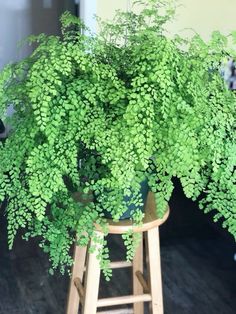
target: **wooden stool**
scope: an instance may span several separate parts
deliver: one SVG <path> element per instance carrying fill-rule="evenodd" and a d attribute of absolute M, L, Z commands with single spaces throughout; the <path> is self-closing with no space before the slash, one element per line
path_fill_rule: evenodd
<path fill-rule="evenodd" d="M 112 221 L 108 220 L 109 224 L 109 234 L 122 234 L 131 228 L 136 232 L 146 235 L 146 255 L 148 258 L 148 282 L 144 279 L 143 272 L 143 243 L 142 239 L 136 253 L 133 262 L 129 263 L 125 261 L 111 262 L 111 268 L 121 268 L 133 266 L 133 295 L 99 299 L 98 298 L 100 275 L 100 269 L 99 262 L 96 257 L 99 247 L 97 246 L 95 252 L 87 254 L 87 247 L 83 247 L 75 246 L 74 255 L 74 262 L 68 297 L 67 310 L 67 314 L 78 314 L 79 304 L 81 301 L 83 314 L 110 313 L 120 313 L 128 314 L 127 310 L 111 310 L 108 312 L 97 312 L 97 308 L 102 307 L 133 303 L 133 311 L 129 313 L 140 314 L 144 314 L 144 306 L 143 302 L 151 302 L 151 314 L 164 314 L 163 307 L 162 287 L 160 254 L 159 233 L 159 226 L 168 218 L 169 212 L 169 208 L 162 219 L 158 219 L 156 215 L 156 206 L 153 193 L 149 192 L 145 206 L 145 215 L 142 227 L 132 227 L 130 220 L 124 220 L 116 223 Z M 98 236 L 103 238 L 103 233 L 99 230 L 99 225 L 96 232 Z M 82 285 L 84 273 L 85 273 L 85 286 Z M 87 262 L 85 268 L 86 253 L 87 255 Z"/>

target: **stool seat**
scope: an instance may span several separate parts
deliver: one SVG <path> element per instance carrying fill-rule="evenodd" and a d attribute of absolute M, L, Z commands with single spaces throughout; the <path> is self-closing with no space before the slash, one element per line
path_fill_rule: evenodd
<path fill-rule="evenodd" d="M 131 229 L 133 232 L 141 234 L 141 241 L 137 249 L 132 263 L 124 261 L 117 261 L 111 262 L 111 268 L 114 269 L 128 267 L 132 266 L 132 275 L 133 295 L 120 296 L 109 298 L 98 299 L 100 276 L 100 264 L 97 257 L 102 247 L 92 240 L 88 247 L 83 247 L 75 245 L 74 256 L 74 262 L 69 290 L 67 306 L 67 314 L 78 314 L 79 304 L 82 304 L 82 314 L 110 313 L 120 313 L 125 314 L 129 312 L 125 309 L 120 311 L 116 310 L 110 310 L 107 312 L 96 312 L 99 307 L 108 307 L 133 303 L 133 310 L 129 313 L 140 314 L 144 314 L 144 302 L 149 302 L 150 308 L 150 314 L 164 314 L 163 304 L 161 270 L 159 232 L 159 226 L 166 221 L 169 215 L 169 205 L 163 217 L 157 217 L 155 198 L 153 193 L 149 191 L 145 205 L 143 224 L 139 226 L 132 226 L 132 220 L 127 219 L 117 222 L 107 219 L 108 234 L 123 234 Z M 144 277 L 143 272 L 143 233 L 145 236 L 145 244 L 147 271 L 147 281 Z M 95 224 L 96 229 L 95 233 L 97 237 L 104 238 L 104 234 L 101 226 Z M 73 198 L 77 200 L 81 197 L 78 193 Z M 88 248 L 93 247 L 92 253 Z"/>
<path fill-rule="evenodd" d="M 166 212 L 162 218 L 158 218 L 157 215 L 156 205 L 154 193 L 150 192 L 149 191 L 145 205 L 144 217 L 142 225 L 138 226 L 134 226 L 132 220 L 128 219 L 122 220 L 115 222 L 111 219 L 107 219 L 108 226 L 107 226 L 109 235 L 110 234 L 122 234 L 126 232 L 131 229 L 134 233 L 144 232 L 148 230 L 159 226 L 164 223 L 167 219 L 169 215 L 169 206 L 167 206 Z M 99 225 L 95 224 L 98 231 L 102 231 L 101 227 Z"/>

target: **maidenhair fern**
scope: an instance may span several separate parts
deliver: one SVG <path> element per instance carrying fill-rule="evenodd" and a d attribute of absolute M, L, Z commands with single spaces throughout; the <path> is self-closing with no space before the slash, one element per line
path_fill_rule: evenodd
<path fill-rule="evenodd" d="M 170 38 L 165 35 L 165 22 L 170 20 L 173 14 L 173 7 L 163 6 L 156 0 L 149 0 L 147 6 L 138 14 L 130 12 L 118 12 L 114 22 L 101 24 L 101 32 L 97 37 L 83 35 L 84 24 L 66 12 L 62 17 L 62 37 L 42 35 L 30 38 L 30 42 L 35 41 L 39 44 L 30 57 L 8 66 L 0 73 L 0 118 L 4 115 L 7 105 L 14 104 L 15 113 L 7 122 L 13 127 L 8 138 L 0 147 L 0 200 L 7 199 L 8 234 L 9 246 L 12 247 L 15 235 L 19 229 L 25 230 L 25 238 L 40 236 L 40 245 L 49 255 L 53 268 L 59 267 L 62 271 L 73 262 L 69 252 L 74 241 L 85 246 L 91 238 L 102 244 L 94 235 L 94 222 L 104 225 L 103 214 L 105 208 L 117 220 L 126 210 L 124 195 L 131 197 L 131 204 L 141 204 L 140 184 L 146 177 L 151 190 L 155 193 L 159 216 L 163 215 L 173 190 L 172 177 L 179 178 L 186 196 L 199 201 L 205 212 L 215 211 L 215 220 L 222 219 L 224 226 L 236 237 L 236 167 L 235 116 L 236 95 L 227 89 L 219 70 L 223 61 L 228 55 L 235 56 L 235 51 L 228 47 L 229 37 L 225 37 L 218 32 L 214 32 L 210 41 L 205 43 L 197 34 L 189 41 L 178 37 Z M 124 236 L 128 249 L 127 258 L 132 258 L 138 238 L 129 233 Z M 106 276 L 110 276 L 107 250 L 106 245 L 99 257 Z M 139 224 L 143 213 L 137 212 L 132 215 L 134 223 Z M 74 191 L 91 198 L 75 200 Z"/>

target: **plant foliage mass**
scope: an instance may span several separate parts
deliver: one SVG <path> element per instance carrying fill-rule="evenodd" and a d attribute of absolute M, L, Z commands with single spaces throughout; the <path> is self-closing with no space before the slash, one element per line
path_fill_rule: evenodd
<path fill-rule="evenodd" d="M 103 217 L 104 209 L 110 212 L 115 221 L 127 210 L 124 195 L 129 196 L 130 204 L 141 204 L 140 183 L 147 178 L 150 189 L 155 193 L 159 216 L 163 215 L 173 190 L 172 177 L 179 178 L 186 196 L 200 201 L 200 206 L 206 212 L 214 211 L 216 220 L 220 219 L 232 235 L 236 237 L 236 191 L 235 94 L 228 90 L 219 72 L 222 63 L 228 55 L 235 56 L 234 52 L 227 43 L 230 39 L 215 31 L 209 42 L 204 42 L 198 34 L 190 40 L 166 36 L 165 23 L 173 17 L 174 6 L 161 5 L 159 1 L 150 0 L 137 14 L 133 12 L 118 12 L 113 22 L 100 23 L 101 33 L 97 36 L 90 36 L 82 23 L 67 12 L 62 17 L 62 36 L 32 36 L 28 39 L 38 45 L 28 58 L 6 67 L 0 74 L 0 118 L 4 115 L 7 105 L 14 104 L 15 113 L 9 120 L 12 130 L 8 138 L 0 147 L 0 200 L 7 199 L 8 239 L 11 248 L 18 229 L 24 229 L 26 238 L 39 236 L 41 248 L 49 254 L 53 269 L 58 267 L 62 270 L 73 262 L 69 252 L 74 241 L 85 246 L 94 235 L 94 221 L 105 225 Z M 127 257 L 131 259 L 134 253 L 133 246 L 139 240 L 129 233 L 124 236 L 128 249 Z M 106 277 L 111 276 L 108 267 L 108 252 L 106 245 L 99 255 Z M 140 223 L 143 215 L 141 211 L 135 211 L 132 217 L 134 224 Z M 79 191 L 80 195 L 86 195 L 87 199 L 74 201 L 74 191 Z"/>

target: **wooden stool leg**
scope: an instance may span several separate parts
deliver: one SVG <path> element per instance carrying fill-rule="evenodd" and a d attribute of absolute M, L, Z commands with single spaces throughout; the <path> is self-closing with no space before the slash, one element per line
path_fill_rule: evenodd
<path fill-rule="evenodd" d="M 79 278 L 82 282 L 83 278 L 85 262 L 87 247 L 83 247 L 77 246 L 75 244 L 74 251 L 74 264 L 72 268 L 72 274 L 70 284 L 68 297 L 67 304 L 67 308 L 66 313 L 69 314 L 78 314 L 80 298 L 76 287 L 74 283 L 75 278 Z"/>
<path fill-rule="evenodd" d="M 139 246 L 134 257 L 133 264 L 133 294 L 135 295 L 139 295 L 143 294 L 143 288 L 138 279 L 136 274 L 139 270 L 142 274 L 143 272 L 143 235 L 142 233 Z M 134 313 L 135 314 L 143 314 L 144 312 L 144 306 L 143 302 L 138 302 L 140 303 L 134 303 L 133 307 Z"/>
<path fill-rule="evenodd" d="M 150 271 L 149 256 L 149 252 L 148 239 L 148 235 L 147 230 L 145 233 L 144 231 L 144 235 L 145 251 L 145 262 L 147 269 L 147 283 L 149 290 L 150 291 L 151 291 L 150 276 Z M 152 305 L 150 301 L 149 304 L 149 313 L 152 313 Z"/>
<path fill-rule="evenodd" d="M 152 314 L 164 314 L 163 303 L 162 287 L 161 268 L 160 251 L 159 232 L 159 228 L 157 227 L 147 231 L 148 243 L 149 259 L 150 279 L 150 283 L 152 302 Z"/>
<path fill-rule="evenodd" d="M 85 297 L 84 301 L 83 314 L 96 314 L 97 310 L 97 304 L 99 288 L 100 274 L 100 266 L 99 261 L 97 258 L 98 253 L 101 248 L 98 244 L 94 244 L 92 240 L 91 242 L 91 246 L 92 246 L 96 245 L 96 249 L 93 253 L 89 253 L 88 258 L 85 281 Z M 103 233 L 97 231 L 96 233 L 99 238 L 103 239 L 104 236 Z"/>

